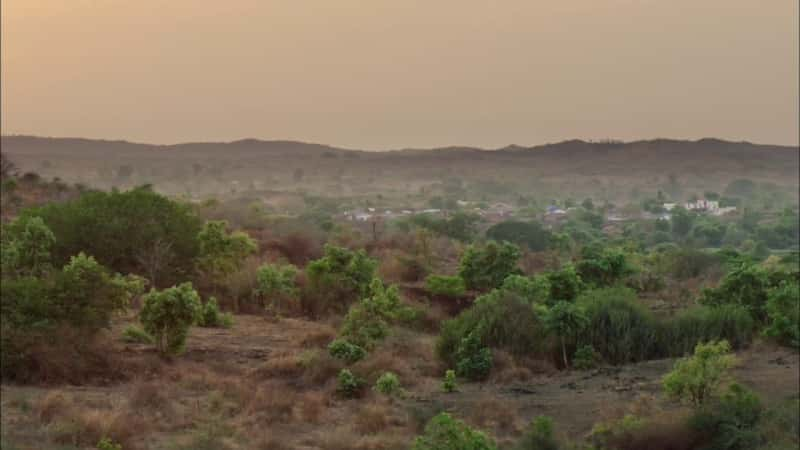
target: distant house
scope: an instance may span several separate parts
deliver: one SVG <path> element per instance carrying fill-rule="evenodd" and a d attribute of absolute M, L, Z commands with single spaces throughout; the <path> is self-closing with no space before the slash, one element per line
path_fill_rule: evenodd
<path fill-rule="evenodd" d="M 554 205 L 552 205 L 547 207 L 546 212 L 547 215 L 563 215 L 567 213 L 566 211 Z"/>
<path fill-rule="evenodd" d="M 674 209 L 677 205 L 676 203 L 663 203 L 663 205 L 662 206 L 665 211 L 670 211 Z"/>
<path fill-rule="evenodd" d="M 685 204 L 685 208 L 691 211 L 710 212 L 712 213 L 719 210 L 719 202 L 710 200 L 700 199 L 694 202 L 688 202 Z"/>

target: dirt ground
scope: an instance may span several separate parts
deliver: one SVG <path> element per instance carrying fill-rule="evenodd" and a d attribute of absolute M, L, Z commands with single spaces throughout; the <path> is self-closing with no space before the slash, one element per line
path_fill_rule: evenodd
<path fill-rule="evenodd" d="M 170 362 L 159 360 L 150 345 L 125 343 L 117 338 L 109 349 L 125 358 L 151 362 L 128 381 L 108 386 L 2 386 L 2 449 L 93 448 L 99 435 L 121 436 L 126 448 L 168 449 L 193 448 L 311 448 L 326 449 L 367 448 L 406 448 L 425 420 L 439 410 L 447 410 L 494 435 L 500 442 L 516 438 L 536 415 L 551 415 L 560 433 L 573 439 L 587 434 L 594 423 L 629 412 L 680 408 L 661 397 L 660 378 L 672 368 L 673 360 L 659 360 L 618 367 L 605 367 L 587 372 L 519 371 L 507 377 L 494 377 L 485 383 L 461 383 L 457 393 L 446 394 L 441 391 L 441 374 L 433 353 L 434 335 L 413 334 L 396 336 L 392 347 L 365 363 L 364 367 L 398 372 L 406 392 L 403 399 L 387 401 L 371 391 L 363 399 L 347 400 L 335 397 L 335 374 L 315 384 L 295 366 L 326 352 L 324 348 L 336 331 L 328 324 L 290 318 L 277 320 L 242 315 L 231 329 L 192 329 L 185 353 Z M 760 394 L 767 404 L 799 395 L 800 356 L 794 351 L 759 342 L 737 355 L 740 363 L 733 373 L 734 377 Z M 116 337 L 129 322 L 126 318 L 115 325 L 113 332 Z"/>

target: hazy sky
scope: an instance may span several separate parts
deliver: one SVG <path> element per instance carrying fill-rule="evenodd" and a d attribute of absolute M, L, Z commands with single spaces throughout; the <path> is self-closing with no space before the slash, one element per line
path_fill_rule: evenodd
<path fill-rule="evenodd" d="M 2 0 L 2 132 L 58 136 L 78 136 L 162 143 L 246 138 L 293 139 L 366 149 L 439 146 L 457 144 L 497 147 L 512 143 L 530 145 L 566 139 L 699 138 L 709 136 L 766 143 L 798 144 L 798 0 L 226 0 Z"/>

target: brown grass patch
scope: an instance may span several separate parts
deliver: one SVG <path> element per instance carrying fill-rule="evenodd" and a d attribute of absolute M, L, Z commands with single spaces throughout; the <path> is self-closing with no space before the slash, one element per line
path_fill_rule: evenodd
<path fill-rule="evenodd" d="M 327 409 L 328 405 L 329 397 L 321 392 L 312 391 L 304 393 L 299 399 L 298 404 L 300 416 L 305 422 L 312 423 L 319 423 L 322 416 Z"/>
<path fill-rule="evenodd" d="M 273 385 L 265 385 L 254 392 L 246 408 L 247 414 L 258 417 L 259 421 L 266 423 L 285 423 L 292 420 L 294 413 L 294 405 L 298 403 L 298 396 L 294 391 L 283 386 Z"/>
<path fill-rule="evenodd" d="M 320 327 L 309 333 L 304 337 L 300 344 L 304 347 L 325 347 L 336 337 L 337 333 L 336 329 L 326 324 L 319 324 Z"/>
<path fill-rule="evenodd" d="M 469 422 L 475 425 L 479 428 L 489 428 L 501 431 L 506 434 L 510 433 L 514 433 L 518 431 L 517 420 L 517 409 L 512 402 L 504 401 L 484 394 L 473 403 L 468 418 Z"/>

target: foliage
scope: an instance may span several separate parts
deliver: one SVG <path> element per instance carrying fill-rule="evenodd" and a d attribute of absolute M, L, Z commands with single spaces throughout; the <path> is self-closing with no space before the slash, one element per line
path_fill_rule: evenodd
<path fill-rule="evenodd" d="M 695 213 L 688 211 L 682 207 L 676 207 L 671 212 L 672 233 L 678 237 L 683 237 L 687 236 L 693 225 L 696 217 Z"/>
<path fill-rule="evenodd" d="M 206 303 L 201 307 L 197 325 L 203 327 L 207 327 L 230 328 L 233 324 L 233 318 L 231 314 L 227 313 L 221 313 L 217 301 L 215 297 L 210 297 Z"/>
<path fill-rule="evenodd" d="M 219 283 L 226 276 L 236 271 L 241 265 L 247 256 L 255 252 L 257 248 L 255 241 L 243 232 L 228 233 L 226 229 L 228 225 L 226 221 L 207 221 L 197 236 L 199 247 L 198 266 L 202 272 L 211 277 L 212 281 Z"/>
<path fill-rule="evenodd" d="M 430 230 L 435 233 L 463 242 L 469 242 L 476 233 L 477 225 L 480 220 L 480 216 L 459 211 L 446 218 L 439 219 L 427 214 L 416 215 L 411 218 L 412 223 L 422 228 Z"/>
<path fill-rule="evenodd" d="M 728 372 L 734 365 L 735 359 L 730 353 L 731 348 L 728 342 L 723 340 L 697 344 L 693 356 L 680 359 L 675 365 L 672 371 L 663 378 L 663 386 L 666 393 L 671 397 L 686 401 L 695 407 L 702 407 L 708 402 L 714 399 L 722 383 L 728 379 Z"/>
<path fill-rule="evenodd" d="M 490 349 L 482 345 L 479 336 L 474 332 L 469 334 L 462 340 L 455 353 L 456 367 L 456 375 L 475 381 L 483 380 L 487 378 L 492 368 L 492 354 Z"/>
<path fill-rule="evenodd" d="M 362 379 L 356 376 L 348 369 L 342 369 L 337 376 L 337 392 L 344 397 L 349 398 L 353 398 L 359 396 L 365 385 L 365 381 Z"/>
<path fill-rule="evenodd" d="M 366 351 L 361 347 L 351 343 L 343 339 L 335 339 L 329 344 L 328 349 L 329 353 L 334 357 L 342 360 L 348 363 L 354 363 L 362 359 L 366 356 Z"/>
<path fill-rule="evenodd" d="M 732 383 L 718 401 L 710 407 L 699 410 L 690 418 L 690 424 L 695 430 L 708 437 L 710 441 L 704 448 L 711 450 L 747 450 L 755 448 L 764 440 L 758 427 L 763 412 L 760 400 L 755 393 L 737 383 Z"/>
<path fill-rule="evenodd" d="M 583 281 L 572 264 L 566 264 L 560 270 L 547 273 L 547 279 L 550 285 L 550 301 L 554 303 L 558 301 L 571 301 L 575 299 L 584 288 Z"/>
<path fill-rule="evenodd" d="M 122 445 L 115 442 L 109 438 L 102 438 L 97 444 L 97 450 L 122 450 Z"/>
<path fill-rule="evenodd" d="M 318 300 L 310 312 L 319 313 L 332 309 L 341 309 L 355 299 L 362 298 L 369 294 L 370 284 L 374 277 L 378 262 L 369 258 L 363 250 L 351 251 L 345 248 L 329 245 L 325 245 L 324 257 L 310 262 L 306 268 L 306 273 L 309 281 L 311 293 Z"/>
<path fill-rule="evenodd" d="M 394 286 L 385 287 L 379 278 L 375 278 L 370 285 L 370 294 L 350 307 L 341 327 L 340 336 L 348 341 L 365 349 L 369 350 L 379 341 L 385 338 L 389 332 L 389 325 L 394 322 L 403 320 L 411 314 L 411 310 L 401 304 L 398 287 Z"/>
<path fill-rule="evenodd" d="M 445 393 L 451 393 L 456 391 L 457 387 L 456 374 L 454 370 L 448 369 L 445 373 L 444 379 L 442 383 L 442 388 Z"/>
<path fill-rule="evenodd" d="M 613 285 L 631 272 L 624 252 L 616 249 L 602 248 L 595 246 L 586 246 L 582 252 L 582 258 L 577 264 L 576 269 L 582 281 L 598 287 L 605 287 Z"/>
<path fill-rule="evenodd" d="M 544 316 L 544 325 L 548 332 L 555 334 L 560 339 L 563 359 L 565 367 L 569 367 L 566 347 L 566 343 L 568 339 L 574 340 L 575 336 L 582 332 L 588 322 L 585 312 L 579 305 L 564 301 L 560 301 L 547 310 Z"/>
<path fill-rule="evenodd" d="M 796 348 L 800 348 L 800 284 L 795 280 L 791 282 L 784 281 L 778 286 L 769 291 L 767 301 L 765 307 L 767 318 L 767 326 L 764 332 L 766 335 L 776 338 L 779 342 Z"/>
<path fill-rule="evenodd" d="M 394 396 L 403 395 L 403 391 L 398 376 L 391 372 L 385 372 L 377 379 L 374 387 L 375 391 L 388 396 Z"/>
<path fill-rule="evenodd" d="M 2 254 L 2 273 L 4 277 L 28 275 L 33 276 L 40 276 L 46 273 L 51 267 L 51 251 L 56 242 L 55 236 L 40 217 L 21 216 L 9 224 L 3 226 L 0 241 L 0 250 Z"/>
<path fill-rule="evenodd" d="M 160 291 L 153 289 L 143 298 L 143 306 L 140 313 L 140 319 L 146 332 L 155 338 L 158 351 L 162 354 L 176 354 L 182 351 L 190 328 L 197 320 L 202 308 L 199 296 L 190 283 L 188 282 Z"/>
<path fill-rule="evenodd" d="M 449 413 L 442 412 L 431 419 L 426 426 L 423 434 L 415 439 L 410 450 L 497 450 L 496 446 L 486 434 L 472 429 L 461 421 L 453 418 Z"/>
<path fill-rule="evenodd" d="M 532 305 L 539 304 L 547 304 L 550 298 L 551 286 L 549 279 L 545 276 L 540 276 L 528 277 L 520 275 L 512 274 L 505 279 L 500 289 L 505 292 L 516 294 Z"/>
<path fill-rule="evenodd" d="M 165 282 L 173 282 L 192 274 L 199 247 L 197 236 L 201 228 L 201 220 L 194 214 L 189 206 L 170 200 L 145 186 L 125 192 L 86 192 L 78 199 L 62 203 L 53 203 L 23 212 L 22 217 L 40 217 L 56 238 L 52 248 L 53 264 L 62 264 L 81 251 L 93 255 L 100 264 L 122 273 L 147 273 L 148 269 L 140 258 L 142 252 L 148 251 L 155 242 L 169 242 L 169 263 L 158 266 L 159 279 Z"/>
<path fill-rule="evenodd" d="M 431 294 L 444 297 L 453 298 L 457 298 L 462 296 L 465 294 L 466 288 L 464 281 L 461 277 L 457 276 L 435 275 L 431 275 L 426 278 L 426 288 Z"/>
<path fill-rule="evenodd" d="M 770 273 L 767 269 L 755 264 L 742 264 L 726 274 L 720 283 L 716 288 L 704 290 L 700 302 L 707 305 L 716 306 L 724 304 L 737 304 L 747 309 L 757 320 L 762 321 L 766 318 L 766 304 L 770 288 L 777 285 L 777 282 L 788 277 L 778 273 Z"/>
<path fill-rule="evenodd" d="M 258 270 L 256 275 L 257 281 L 257 285 L 255 290 L 256 294 L 264 298 L 268 298 L 273 299 L 273 306 L 275 298 L 288 298 L 296 295 L 297 291 L 296 285 L 297 269 L 294 265 L 288 264 L 263 264 Z"/>
<path fill-rule="evenodd" d="M 507 242 L 500 242 L 490 241 L 484 246 L 469 245 L 460 260 L 459 275 L 465 282 L 467 288 L 477 290 L 486 290 L 499 287 L 508 276 L 518 271 L 517 263 L 521 255 L 517 246 Z"/>
<path fill-rule="evenodd" d="M 526 222 L 512 220 L 495 224 L 486 231 L 486 237 L 491 240 L 510 242 L 520 246 L 524 246 L 533 251 L 541 251 L 545 250 L 550 246 L 551 238 L 551 232 L 542 227 L 541 223 L 535 222 Z"/>
<path fill-rule="evenodd" d="M 154 344 L 154 339 L 148 333 L 141 328 L 137 326 L 133 325 L 129 325 L 123 330 L 122 339 L 126 342 L 130 343 L 149 344 Z"/>
<path fill-rule="evenodd" d="M 578 370 L 589 370 L 594 368 L 597 366 L 600 356 L 591 345 L 586 345 L 578 348 L 575 352 L 573 358 L 573 367 Z"/>
<path fill-rule="evenodd" d="M 560 447 L 555 437 L 553 422 L 551 418 L 547 416 L 537 416 L 531 423 L 528 429 L 521 438 L 514 448 L 516 450 L 558 450 Z"/>
<path fill-rule="evenodd" d="M 724 305 L 716 307 L 698 306 L 682 311 L 665 324 L 661 341 L 662 352 L 663 356 L 682 356 L 692 352 L 697 344 L 703 342 L 722 340 L 728 341 L 733 349 L 743 348 L 750 343 L 755 331 L 755 321 L 746 309 L 737 305 Z"/>

